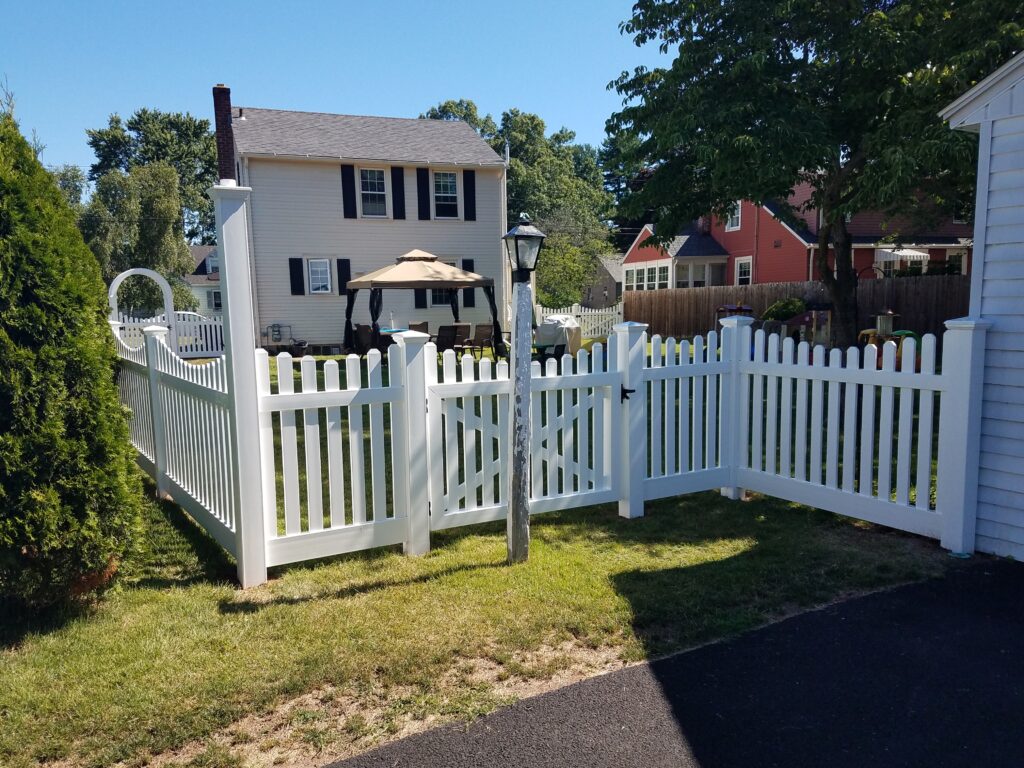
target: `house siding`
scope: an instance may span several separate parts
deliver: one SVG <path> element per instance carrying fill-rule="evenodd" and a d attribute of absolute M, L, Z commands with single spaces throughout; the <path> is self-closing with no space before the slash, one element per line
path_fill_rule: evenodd
<path fill-rule="evenodd" d="M 979 219 L 976 230 L 977 250 L 979 271 L 972 293 L 971 315 L 982 317 L 992 324 L 986 342 L 979 467 L 976 542 L 978 550 L 1024 559 L 1024 301 L 1024 131 L 1024 114 L 982 123 L 981 160 L 979 164 Z M 1024 98 L 1019 98 L 1016 112 L 1024 112 Z M 1024 81 L 1016 86 L 1024 97 Z"/>
<path fill-rule="evenodd" d="M 501 170 L 481 169 L 476 170 L 476 221 L 343 218 L 340 163 L 248 159 L 246 181 L 252 188 L 252 237 L 257 324 L 260 330 L 273 323 L 292 326 L 292 335 L 314 344 L 340 344 L 343 334 L 346 296 L 338 291 L 336 259 L 349 259 L 353 278 L 394 262 L 399 256 L 417 247 L 461 267 L 462 259 L 473 259 L 475 272 L 495 279 L 499 313 L 507 303 L 501 245 L 503 218 Z M 331 294 L 291 296 L 288 275 L 288 258 L 321 257 L 331 260 L 332 290 Z M 396 326 L 427 319 L 432 333 L 439 325 L 452 322 L 450 309 L 444 306 L 415 309 L 413 291 L 386 290 L 381 325 L 389 324 L 392 312 Z M 417 210 L 416 167 L 404 167 L 404 195 L 406 212 Z M 475 307 L 461 310 L 462 322 L 490 322 L 488 303 L 479 296 Z M 357 295 L 353 322 L 369 323 L 368 291 Z"/>
<path fill-rule="evenodd" d="M 729 253 L 727 272 L 728 285 L 735 284 L 735 262 L 737 258 L 753 256 L 752 283 L 787 282 L 801 282 L 807 279 L 808 248 L 769 211 L 748 201 L 741 201 L 740 229 L 726 232 L 725 221 L 715 218 L 712 222 L 711 234 Z"/>

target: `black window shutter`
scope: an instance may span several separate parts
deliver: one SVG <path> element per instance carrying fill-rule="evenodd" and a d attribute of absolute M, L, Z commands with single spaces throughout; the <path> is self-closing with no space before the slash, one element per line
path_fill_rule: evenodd
<path fill-rule="evenodd" d="M 463 307 L 470 308 L 475 307 L 475 289 L 471 288 L 463 289 Z M 462 269 L 469 272 L 474 272 L 474 259 L 462 259 Z"/>
<path fill-rule="evenodd" d="M 476 221 L 476 201 L 475 174 L 475 170 L 465 170 L 463 173 L 464 207 L 464 221 Z"/>
<path fill-rule="evenodd" d="M 418 218 L 421 220 L 427 220 L 431 219 L 430 208 L 431 195 L 429 186 L 430 182 L 430 176 L 429 169 L 425 168 L 417 168 L 417 186 L 418 208 Z"/>
<path fill-rule="evenodd" d="M 343 216 L 346 218 L 357 218 L 354 166 L 350 165 L 341 165 Z"/>
<path fill-rule="evenodd" d="M 391 167 L 392 215 L 393 219 L 405 219 L 404 167 Z"/>
<path fill-rule="evenodd" d="M 291 295 L 305 295 L 304 270 L 303 258 L 289 258 L 289 270 L 291 289 Z"/>
<path fill-rule="evenodd" d="M 351 273 L 350 260 L 340 258 L 337 259 L 338 293 L 340 294 L 344 294 L 346 290 L 346 285 L 349 280 L 351 280 Z"/>
<path fill-rule="evenodd" d="M 427 289 L 414 289 L 414 307 L 417 309 L 427 309 Z"/>

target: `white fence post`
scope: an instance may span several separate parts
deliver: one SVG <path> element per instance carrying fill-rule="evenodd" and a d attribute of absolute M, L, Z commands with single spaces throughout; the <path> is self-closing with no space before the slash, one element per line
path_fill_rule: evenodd
<path fill-rule="evenodd" d="M 168 497 L 167 468 L 167 446 L 166 431 L 158 383 L 159 373 L 156 363 L 158 342 L 162 341 L 166 343 L 168 338 L 168 327 L 153 325 L 143 328 L 149 394 L 150 398 L 150 409 L 154 456 L 154 477 L 158 499 Z"/>
<path fill-rule="evenodd" d="M 615 368 L 622 373 L 622 421 L 623 429 L 620 440 L 619 467 L 621 475 L 619 515 L 628 518 L 642 517 L 644 513 L 644 483 L 647 477 L 647 396 L 642 374 L 646 357 L 646 324 L 631 322 L 614 325 L 615 341 Z"/>
<path fill-rule="evenodd" d="M 231 438 L 233 460 L 232 476 L 238 507 L 235 520 L 236 554 L 239 578 L 243 589 L 266 582 L 266 531 L 263 487 L 258 392 L 252 293 L 250 283 L 250 262 L 247 215 L 248 201 L 251 189 L 223 182 L 209 190 L 215 208 L 217 239 L 221 253 L 221 284 L 224 327 L 224 349 L 229 383 Z"/>
<path fill-rule="evenodd" d="M 941 396 L 937 477 L 937 509 L 942 517 L 941 545 L 955 554 L 968 554 L 974 551 L 979 464 L 981 414 L 984 367 L 985 335 L 992 323 L 968 318 L 946 321 L 947 330 L 943 337 L 942 376 L 947 384 Z"/>
<path fill-rule="evenodd" d="M 406 508 L 408 519 L 408 531 L 404 547 L 406 555 L 426 555 L 430 549 L 430 512 L 428 504 L 428 463 L 430 448 L 427 441 L 426 358 L 423 347 L 429 340 L 429 335 L 415 330 L 393 334 L 403 351 L 403 405 L 404 417 L 401 421 L 401 435 L 393 435 L 391 439 L 400 441 L 402 448 L 398 453 L 408 464 L 404 467 L 397 466 L 392 469 L 395 473 L 406 472 L 407 478 L 404 486 L 408 496 L 400 501 Z"/>
<path fill-rule="evenodd" d="M 744 329 L 752 325 L 753 317 L 731 316 L 720 320 L 723 329 L 721 361 L 730 363 L 729 372 L 721 377 L 720 414 L 720 447 L 721 465 L 728 468 L 730 485 L 721 488 L 721 495 L 736 501 L 744 496 L 744 489 L 737 486 L 737 476 L 741 461 L 743 447 L 740 443 L 740 425 L 746 411 L 742 395 L 740 362 L 751 353 L 748 345 L 743 343 Z"/>

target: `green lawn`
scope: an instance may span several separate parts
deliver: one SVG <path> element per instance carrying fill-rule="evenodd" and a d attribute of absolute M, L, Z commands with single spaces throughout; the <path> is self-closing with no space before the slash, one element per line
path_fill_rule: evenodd
<path fill-rule="evenodd" d="M 120 585 L 89 611 L 58 619 L 15 617 L 0 630 L 0 764 L 18 768 L 58 759 L 64 765 L 146 764 L 150 756 L 186 745 L 211 745 L 191 765 L 233 765 L 232 746 L 209 739 L 230 730 L 240 743 L 252 738 L 242 717 L 284 709 L 287 702 L 304 695 L 305 706 L 289 710 L 293 744 L 276 742 L 276 749 L 303 749 L 336 754 L 389 737 L 411 720 L 472 718 L 509 701 L 508 694 L 472 672 L 477 664 L 497 671 L 497 680 L 544 680 L 577 663 L 567 649 L 595 649 L 631 662 L 743 631 L 787 612 L 828 602 L 840 596 L 937 574 L 953 562 L 933 543 L 778 501 L 729 502 L 712 492 L 649 504 L 647 518 L 628 521 L 618 518 L 612 505 L 535 517 L 530 562 L 507 568 L 503 524 L 433 534 L 432 554 L 413 560 L 390 548 L 277 570 L 270 584 L 242 593 L 231 583 L 233 564 L 171 504 L 148 504 L 148 534 L 142 551 L 124 567 Z M 338 696 L 353 704 L 331 708 Z"/>

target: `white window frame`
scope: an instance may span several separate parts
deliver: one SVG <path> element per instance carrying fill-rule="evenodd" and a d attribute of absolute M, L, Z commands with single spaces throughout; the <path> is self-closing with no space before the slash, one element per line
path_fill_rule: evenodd
<path fill-rule="evenodd" d="M 743 285 L 753 285 L 753 256 L 745 256 L 743 257 L 737 257 L 734 262 L 734 285 L 738 286 Z M 741 277 L 740 273 L 742 265 L 748 265 L 749 271 L 747 278 L 747 282 L 743 283 L 740 282 Z"/>
<path fill-rule="evenodd" d="M 646 290 L 656 290 L 657 286 L 657 266 L 648 266 L 646 269 Z"/>
<path fill-rule="evenodd" d="M 967 264 L 968 262 L 967 249 L 959 248 L 955 248 L 951 249 L 947 249 L 945 255 L 947 264 L 952 256 L 960 256 L 960 274 L 967 274 Z"/>
<path fill-rule="evenodd" d="M 331 260 L 328 258 L 307 258 L 306 275 L 308 283 L 308 293 L 311 295 L 331 295 L 333 291 L 333 283 L 331 265 Z M 323 264 L 326 269 L 327 280 L 325 289 L 314 290 L 312 269 L 314 264 Z"/>
<path fill-rule="evenodd" d="M 661 265 L 658 267 L 657 280 L 657 285 L 658 289 L 668 289 L 670 282 L 670 274 L 671 270 L 669 265 Z M 664 271 L 664 280 L 662 280 L 662 274 Z"/>
<path fill-rule="evenodd" d="M 374 166 L 361 166 L 356 168 L 356 183 L 357 187 L 356 194 L 359 218 L 383 220 L 391 218 L 391 191 L 390 174 L 387 168 Z M 384 192 L 385 214 L 364 213 L 363 209 L 363 200 L 362 171 L 375 171 L 383 173 L 384 187 Z"/>
<path fill-rule="evenodd" d="M 736 201 L 733 206 L 733 210 L 727 216 L 725 220 L 725 231 L 728 232 L 736 231 L 740 229 L 742 225 L 742 201 Z M 735 224 L 732 224 L 733 219 L 735 219 Z"/>
<path fill-rule="evenodd" d="M 216 254 L 216 251 L 212 251 L 206 260 L 207 274 L 219 274 L 219 259 Z"/>
<path fill-rule="evenodd" d="M 430 179 L 431 205 L 431 210 L 432 218 L 436 220 L 449 221 L 454 221 L 461 220 L 464 209 L 462 201 L 463 197 L 463 191 L 461 173 L 456 169 L 449 169 L 442 168 L 431 170 Z M 455 176 L 456 194 L 456 210 L 457 212 L 455 216 L 437 216 L 437 210 L 436 187 L 436 178 L 438 173 L 451 174 Z"/>
<path fill-rule="evenodd" d="M 635 273 L 633 269 L 627 269 L 624 273 L 624 290 L 628 291 L 632 291 L 634 288 L 634 281 Z"/>

